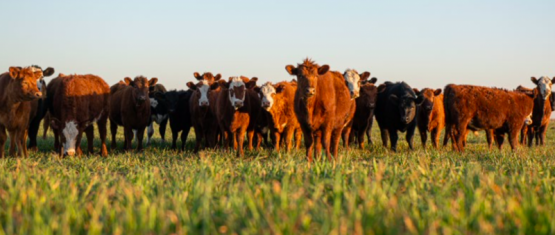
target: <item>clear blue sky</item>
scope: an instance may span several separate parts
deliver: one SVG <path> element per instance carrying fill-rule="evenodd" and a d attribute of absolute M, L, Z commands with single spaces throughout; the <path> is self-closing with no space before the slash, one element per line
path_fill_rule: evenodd
<path fill-rule="evenodd" d="M 3 72 L 13 65 L 24 66 L 35 64 L 54 67 L 58 73 L 91 73 L 103 77 L 110 85 L 127 76 L 145 75 L 149 77 L 156 76 L 168 88 L 186 88 L 186 82 L 193 80 L 193 72 L 209 71 L 222 74 L 225 78 L 238 75 L 257 76 L 263 81 L 278 81 L 291 79 L 284 69 L 285 65 L 298 63 L 307 56 L 322 64 L 329 64 L 333 70 L 344 71 L 347 67 L 369 72 L 380 81 L 405 81 L 414 87 L 443 87 L 449 83 L 460 83 L 513 88 L 520 84 L 531 87 L 530 76 L 555 75 L 555 1 L 473 1 L 259 1 L 58 1 L 18 0 L 1 2 L 0 29 L 2 33 L 0 67 Z"/>

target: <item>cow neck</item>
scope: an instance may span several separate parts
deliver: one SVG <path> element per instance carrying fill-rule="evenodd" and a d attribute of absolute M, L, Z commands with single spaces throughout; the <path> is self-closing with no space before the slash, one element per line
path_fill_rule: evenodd
<path fill-rule="evenodd" d="M 3 112 L 1 113 L 7 113 L 18 108 L 23 102 L 26 102 L 23 98 L 12 92 L 14 89 L 13 90 L 14 83 L 10 77 L 8 83 L 8 84 L 5 91 L 6 91 L 2 97 L 0 108 Z"/>

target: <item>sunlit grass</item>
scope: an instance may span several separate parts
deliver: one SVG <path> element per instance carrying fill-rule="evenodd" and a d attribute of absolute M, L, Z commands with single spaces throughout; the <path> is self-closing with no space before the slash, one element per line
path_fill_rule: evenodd
<path fill-rule="evenodd" d="M 244 158 L 236 158 L 234 153 L 219 151 L 203 151 L 199 155 L 169 150 L 169 144 L 161 145 L 156 132 L 155 143 L 139 153 L 111 153 L 109 157 L 87 156 L 80 158 L 60 158 L 50 151 L 53 145 L 52 135 L 45 141 L 39 140 L 40 153 L 32 153 L 29 159 L 8 158 L 0 159 L 0 233 L 43 234 L 169 234 L 364 234 L 433 233 L 482 234 L 501 233 L 551 234 L 555 232 L 555 166 L 553 130 L 549 130 L 547 146 L 542 148 L 521 148 L 513 153 L 507 145 L 502 151 L 487 149 L 484 134 L 469 137 L 467 152 L 461 154 L 450 151 L 450 147 L 437 150 L 430 148 L 422 149 L 418 135 L 414 139 L 416 151 L 409 151 L 403 136 L 397 154 L 382 148 L 377 127 L 373 134 L 374 145 L 365 150 L 342 150 L 336 164 L 320 160 L 309 168 L 303 150 L 289 154 L 247 150 Z M 192 132 L 187 144 L 187 149 L 193 148 Z M 119 134 L 118 149 L 121 149 L 123 136 Z M 98 152 L 99 141 L 95 145 Z M 165 138 L 171 140 L 171 134 Z"/>

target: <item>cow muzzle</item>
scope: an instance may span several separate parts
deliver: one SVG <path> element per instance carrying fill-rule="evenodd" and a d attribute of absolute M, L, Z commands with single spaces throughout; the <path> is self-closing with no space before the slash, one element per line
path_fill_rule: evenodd
<path fill-rule="evenodd" d="M 350 93 L 351 95 L 351 99 L 355 99 L 359 97 L 360 96 L 359 92 L 355 92 L 351 91 Z"/>
<path fill-rule="evenodd" d="M 208 107 L 209 106 L 209 102 L 205 101 L 201 101 L 199 105 L 201 106 L 199 107 Z"/>
<path fill-rule="evenodd" d="M 267 109 L 269 109 L 271 107 L 271 103 L 269 102 L 267 102 L 263 101 L 262 104 L 262 108 Z"/>
<path fill-rule="evenodd" d="M 314 95 L 315 95 L 316 91 L 316 89 L 314 88 L 307 88 L 305 92 L 308 97 L 310 97 Z"/>
<path fill-rule="evenodd" d="M 241 101 L 235 101 L 234 104 L 234 108 L 237 109 L 241 108 L 243 106 L 243 102 Z"/>
<path fill-rule="evenodd" d="M 140 96 L 138 96 L 136 100 L 141 103 L 145 101 L 146 100 L 146 96 L 142 95 Z"/>
<path fill-rule="evenodd" d="M 73 156 L 75 155 L 75 151 L 74 149 L 70 149 L 64 152 L 64 156 Z"/>

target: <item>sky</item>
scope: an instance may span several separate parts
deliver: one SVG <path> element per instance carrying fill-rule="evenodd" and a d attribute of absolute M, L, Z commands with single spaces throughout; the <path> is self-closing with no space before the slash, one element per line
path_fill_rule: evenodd
<path fill-rule="evenodd" d="M 416 88 L 430 87 L 441 88 L 450 83 L 503 87 L 512 89 L 520 85 L 533 87 L 530 76 L 555 76 L 555 1 L 468 0 L 464 1 L 347 1 L 290 1 L 286 0 L 242 1 L 166 1 L 129 1 L 20 0 L 0 2 L 0 29 L 2 36 L 0 43 L 0 70 L 7 71 L 10 66 L 27 66 L 33 64 L 55 68 L 57 74 L 94 74 L 102 77 L 111 85 L 127 76 L 132 77 L 139 75 L 156 78 L 169 89 L 186 89 L 186 82 L 194 81 L 193 72 L 221 73 L 224 78 L 241 75 L 259 77 L 259 84 L 268 81 L 276 82 L 293 79 L 285 70 L 286 65 L 299 63 L 307 56 L 340 72 L 348 68 L 369 72 L 381 83 L 385 81 L 404 81 Z"/>

